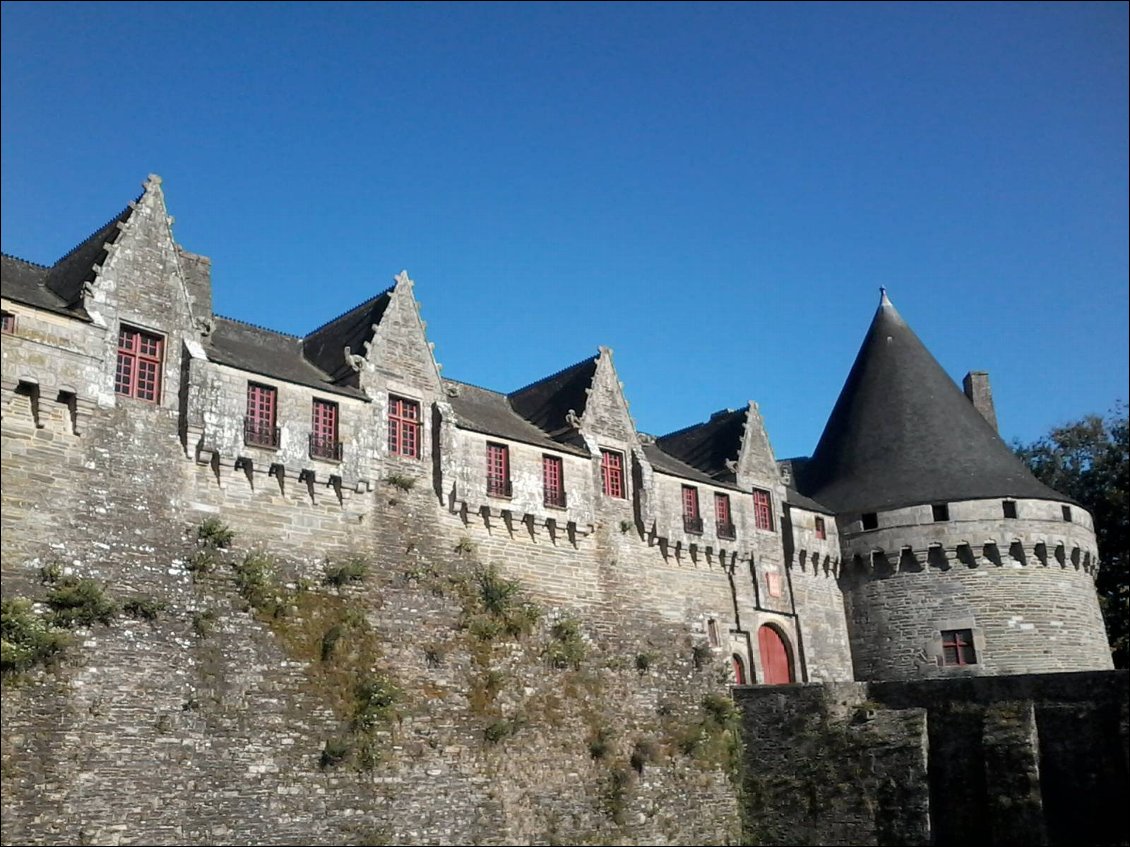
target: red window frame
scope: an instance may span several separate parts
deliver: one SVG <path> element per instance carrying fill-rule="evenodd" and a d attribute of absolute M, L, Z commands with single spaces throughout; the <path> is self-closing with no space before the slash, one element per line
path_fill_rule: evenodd
<path fill-rule="evenodd" d="M 131 327 L 122 324 L 119 330 L 118 348 L 115 375 L 115 392 L 120 395 L 131 397 L 155 403 L 159 402 L 160 395 L 164 340 L 162 336 Z"/>
<path fill-rule="evenodd" d="M 604 495 L 620 499 L 626 499 L 624 483 L 624 457 L 622 453 L 605 449 L 601 449 L 602 490 Z"/>
<path fill-rule="evenodd" d="M 338 437 L 339 407 L 337 403 L 315 398 L 312 403 L 312 413 L 310 443 L 310 454 L 312 458 L 340 461 L 341 457 L 341 444 Z"/>
<path fill-rule="evenodd" d="M 563 482 L 563 460 L 558 456 L 543 455 L 543 476 L 544 504 L 549 507 L 566 508 L 566 500 Z"/>
<path fill-rule="evenodd" d="M 753 489 L 753 496 L 755 524 L 757 529 L 768 530 L 774 530 L 772 518 L 771 499 L 768 491 L 757 489 Z"/>
<path fill-rule="evenodd" d="M 769 571 L 765 573 L 767 593 L 770 598 L 779 598 L 783 596 L 783 582 L 780 574 L 774 571 Z"/>
<path fill-rule="evenodd" d="M 815 534 L 817 539 L 822 540 L 826 540 L 826 527 L 824 518 L 819 516 L 815 518 Z"/>
<path fill-rule="evenodd" d="M 701 534 L 703 530 L 703 525 L 700 515 L 698 489 L 692 486 L 682 485 L 682 503 L 684 530 L 689 533 Z"/>
<path fill-rule="evenodd" d="M 509 471 L 509 451 L 507 445 L 487 442 L 486 471 L 487 495 L 497 497 L 511 497 L 511 487 Z"/>
<path fill-rule="evenodd" d="M 735 528 L 732 519 L 730 497 L 726 494 L 715 492 L 714 497 L 714 504 L 716 520 L 716 528 L 717 534 L 720 538 L 731 539 L 735 538 Z"/>
<path fill-rule="evenodd" d="M 248 382 L 244 435 L 245 444 L 273 449 L 279 447 L 279 433 L 276 425 L 277 405 L 277 388 L 253 382 Z"/>
<path fill-rule="evenodd" d="M 976 652 L 974 647 L 972 630 L 968 629 L 961 630 L 945 630 L 941 632 L 942 640 L 942 665 L 947 667 L 952 666 L 957 667 L 977 664 Z"/>
<path fill-rule="evenodd" d="M 420 402 L 393 395 L 389 395 L 388 429 L 388 448 L 390 454 L 413 458 L 420 458 L 420 435 L 421 419 Z"/>

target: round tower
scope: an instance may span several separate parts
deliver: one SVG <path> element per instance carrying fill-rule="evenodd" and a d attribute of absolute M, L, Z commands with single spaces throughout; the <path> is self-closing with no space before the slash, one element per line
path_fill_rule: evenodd
<path fill-rule="evenodd" d="M 842 584 L 857 680 L 894 680 L 969 675 L 999 675 L 1112 668 L 1112 662 L 1093 582 L 1098 562 L 1092 518 L 1083 508 L 1036 480 L 905 323 L 885 293 L 813 456 L 798 480 L 805 494 L 836 512 L 842 551 Z"/>

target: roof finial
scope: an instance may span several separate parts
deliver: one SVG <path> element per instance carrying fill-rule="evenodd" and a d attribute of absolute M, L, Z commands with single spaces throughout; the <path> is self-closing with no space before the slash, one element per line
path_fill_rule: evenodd
<path fill-rule="evenodd" d="M 886 288 L 881 286 L 880 291 L 881 297 L 880 306 L 887 306 L 892 305 L 888 297 Z"/>

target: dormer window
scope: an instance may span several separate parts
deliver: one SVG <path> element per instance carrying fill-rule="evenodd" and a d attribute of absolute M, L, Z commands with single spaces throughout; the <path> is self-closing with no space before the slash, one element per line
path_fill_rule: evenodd
<path fill-rule="evenodd" d="M 769 492 L 755 488 L 752 493 L 753 498 L 755 525 L 757 529 L 773 531 L 773 527 L 771 499 Z"/>
<path fill-rule="evenodd" d="M 610 450 L 602 449 L 601 454 L 602 489 L 605 496 L 621 499 L 626 499 L 624 481 L 624 457 L 622 453 Z"/>
<path fill-rule="evenodd" d="M 388 426 L 388 448 L 390 454 L 411 458 L 420 458 L 420 428 L 421 424 L 420 403 L 390 394 L 389 401 Z"/>
<path fill-rule="evenodd" d="M 115 390 L 117 394 L 157 403 L 159 399 L 164 340 L 162 336 L 123 325 L 119 329 L 118 351 L 115 375 Z"/>

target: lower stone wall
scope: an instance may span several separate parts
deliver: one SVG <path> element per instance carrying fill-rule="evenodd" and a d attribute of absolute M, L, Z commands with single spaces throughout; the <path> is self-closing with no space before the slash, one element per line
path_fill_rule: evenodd
<path fill-rule="evenodd" d="M 1129 789 L 1127 705 L 1130 700 L 1130 678 L 1124 670 L 929 681 L 739 688 L 734 695 L 742 711 L 746 746 L 744 796 L 747 832 L 755 843 L 886 844 L 1126 844 L 1130 836 L 1124 805 Z"/>
<path fill-rule="evenodd" d="M 714 564 L 669 562 L 617 523 L 588 536 L 547 538 L 449 513 L 422 479 L 408 489 L 385 482 L 363 495 L 301 485 L 186 460 L 176 439 L 135 411 L 129 454 L 91 433 L 65 479 L 34 476 L 34 457 L 4 459 L 3 598 L 46 599 L 41 567 L 94 580 L 119 606 L 140 598 L 157 611 L 153 620 L 121 614 L 111 623 L 76 627 L 59 662 L 3 679 L 0 841 L 6 844 L 734 843 L 741 835 L 727 694 L 727 655 L 705 649 L 704 617 L 725 615 L 732 594 L 726 574 Z M 234 529 L 233 545 L 200 568 L 196 528 L 211 517 Z M 479 576 L 493 565 L 510 609 L 538 608 L 512 625 L 485 608 Z M 240 569 L 251 554 L 275 571 L 259 594 Z M 333 586 L 326 574 L 356 558 L 368 568 L 362 580 Z"/>

